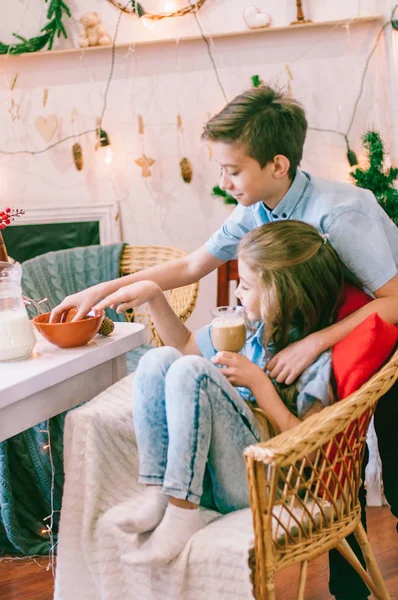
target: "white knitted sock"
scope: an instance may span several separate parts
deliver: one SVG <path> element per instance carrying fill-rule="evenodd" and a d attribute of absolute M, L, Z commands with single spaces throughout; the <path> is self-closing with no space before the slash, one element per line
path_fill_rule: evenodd
<path fill-rule="evenodd" d="M 169 503 L 162 521 L 148 539 L 138 550 L 122 555 L 121 560 L 128 564 L 136 564 L 149 563 L 153 565 L 161 565 L 169 562 L 175 558 L 181 553 L 189 539 L 198 531 L 205 526 L 205 522 L 199 510 L 181 508 Z"/>
<path fill-rule="evenodd" d="M 124 518 L 116 521 L 116 525 L 126 533 L 139 533 L 154 530 L 162 520 L 168 504 L 168 497 L 162 493 L 162 487 L 159 485 L 150 485 L 145 488 L 143 493 L 139 498 L 139 504 L 132 515 L 130 514 Z"/>

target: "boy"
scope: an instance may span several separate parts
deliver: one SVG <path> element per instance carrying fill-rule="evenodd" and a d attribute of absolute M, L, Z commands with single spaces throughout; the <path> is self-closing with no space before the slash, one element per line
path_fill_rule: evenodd
<path fill-rule="evenodd" d="M 52 312 L 52 320 L 58 320 L 63 312 L 74 306 L 79 309 L 75 319 L 82 318 L 95 304 L 102 308 L 119 302 L 123 310 L 134 295 L 134 282 L 145 279 L 152 279 L 164 290 L 189 284 L 203 277 L 226 261 L 235 257 L 238 242 L 246 232 L 267 222 L 282 219 L 296 219 L 309 223 L 326 235 L 343 262 L 347 277 L 373 294 L 375 299 L 344 320 L 287 347 L 269 362 L 270 375 L 279 382 L 292 383 L 319 354 L 342 339 L 369 315 L 376 312 L 387 321 L 398 324 L 398 230 L 377 202 L 371 192 L 347 184 L 315 178 L 299 170 L 307 128 L 304 110 L 298 102 L 267 86 L 259 86 L 238 96 L 208 122 L 202 136 L 211 146 L 214 158 L 221 168 L 220 187 L 236 198 L 238 206 L 220 229 L 200 248 L 184 258 L 109 282 L 103 283 L 68 297 Z M 338 557 L 332 557 L 330 591 L 339 599 L 362 600 L 368 596 L 368 591 L 356 573 Z M 398 497 L 390 500 L 393 512 L 398 516 Z M 393 478 L 394 468 L 392 463 L 391 474 Z"/>

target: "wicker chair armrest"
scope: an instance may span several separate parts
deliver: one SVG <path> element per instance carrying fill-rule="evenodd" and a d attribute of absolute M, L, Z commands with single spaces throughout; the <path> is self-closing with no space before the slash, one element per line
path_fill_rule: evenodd
<path fill-rule="evenodd" d="M 123 250 L 120 262 L 120 276 L 133 274 L 139 271 L 175 260 L 187 256 L 187 252 L 177 248 L 167 246 L 147 245 L 138 246 L 126 245 Z M 170 290 L 166 295 L 169 303 L 175 313 L 183 323 L 190 317 L 196 305 L 199 283 L 196 282 L 191 284 Z M 134 318 L 147 324 L 151 333 L 151 341 L 154 341 L 156 346 L 162 346 L 163 344 L 157 332 L 149 311 L 146 304 L 142 309 L 134 310 Z M 126 313 L 127 320 L 131 320 L 132 314 Z"/>
<path fill-rule="evenodd" d="M 285 466 L 299 461 L 324 445 L 337 435 L 347 429 L 350 423 L 361 416 L 366 410 L 376 404 L 377 400 L 390 389 L 398 377 L 398 349 L 385 366 L 359 389 L 345 399 L 334 404 L 313 415 L 295 427 L 278 435 L 266 442 L 250 446 L 245 449 L 245 455 L 257 461 L 272 465 Z"/>

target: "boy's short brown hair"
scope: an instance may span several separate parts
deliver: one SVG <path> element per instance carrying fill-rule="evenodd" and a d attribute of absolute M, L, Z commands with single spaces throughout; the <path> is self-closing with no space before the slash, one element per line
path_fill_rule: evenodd
<path fill-rule="evenodd" d="M 205 140 L 229 143 L 240 143 L 244 145 L 249 155 L 260 163 L 262 168 L 279 154 L 287 157 L 290 162 L 289 177 L 293 179 L 302 158 L 303 149 L 307 128 L 307 123 L 304 109 L 300 103 L 287 95 L 266 85 L 252 88 L 234 98 L 217 114 L 211 118 L 205 126 L 202 136 Z"/>

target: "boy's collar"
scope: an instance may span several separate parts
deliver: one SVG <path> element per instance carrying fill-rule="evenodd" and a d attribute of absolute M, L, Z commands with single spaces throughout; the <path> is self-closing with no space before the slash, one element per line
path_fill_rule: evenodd
<path fill-rule="evenodd" d="M 272 216 L 272 220 L 279 219 L 289 219 L 297 204 L 301 199 L 309 183 L 309 178 L 302 170 L 297 169 L 295 177 L 289 189 L 285 195 L 280 201 L 275 208 L 271 210 L 263 203 L 264 209 Z"/>

